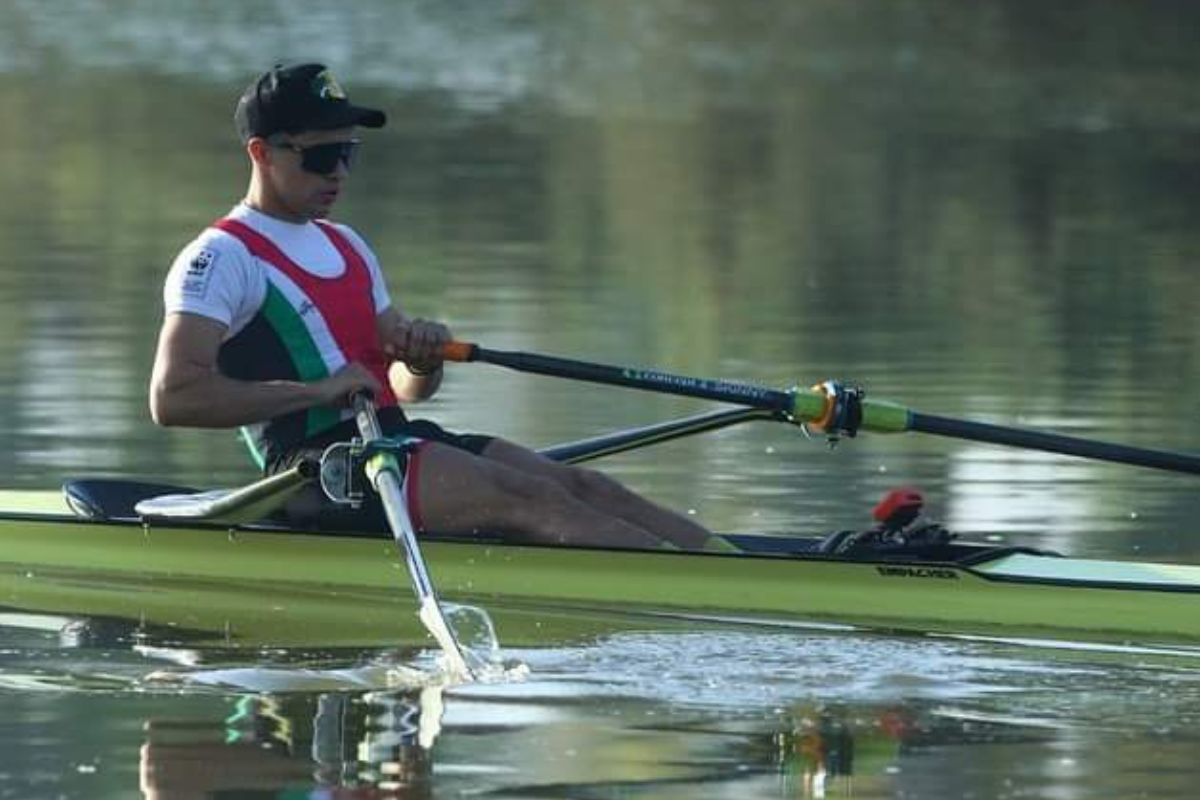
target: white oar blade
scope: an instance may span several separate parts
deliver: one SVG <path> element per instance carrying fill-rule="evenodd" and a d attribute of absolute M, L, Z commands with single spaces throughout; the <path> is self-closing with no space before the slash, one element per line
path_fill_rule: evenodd
<path fill-rule="evenodd" d="M 420 619 L 441 647 L 448 672 L 452 678 L 460 680 L 472 680 L 474 675 L 466 660 L 463 650 L 447 622 L 436 597 L 428 596 L 423 598 L 418 615 Z"/>

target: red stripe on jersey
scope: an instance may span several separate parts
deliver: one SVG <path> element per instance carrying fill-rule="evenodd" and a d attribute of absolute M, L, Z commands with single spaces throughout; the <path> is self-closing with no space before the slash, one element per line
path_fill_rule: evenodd
<path fill-rule="evenodd" d="M 341 232 L 326 222 L 315 222 L 341 256 L 345 264 L 342 275 L 326 278 L 312 274 L 296 263 L 268 238 L 244 223 L 234 219 L 224 218 L 212 224 L 240 240 L 254 256 L 272 265 L 288 277 L 320 312 L 339 350 L 348 362 L 358 362 L 371 371 L 383 388 L 376 398 L 377 406 L 395 405 L 397 400 L 389 385 L 387 377 L 388 360 L 380 347 L 370 271 L 363 257 Z"/>

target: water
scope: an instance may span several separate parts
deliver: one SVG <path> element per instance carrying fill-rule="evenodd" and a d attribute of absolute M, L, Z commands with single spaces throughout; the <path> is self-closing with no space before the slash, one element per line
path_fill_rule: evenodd
<path fill-rule="evenodd" d="M 66 475 L 113 474 L 208 486 L 243 482 L 254 470 L 232 435 L 155 429 L 144 409 L 163 275 L 177 248 L 239 198 L 246 174 L 229 119 L 239 89 L 274 56 L 326 58 L 356 99 L 388 109 L 390 126 L 371 135 L 340 213 L 376 246 L 398 301 L 412 314 L 443 318 L 463 337 L 480 343 L 785 387 L 837 376 L 922 410 L 1154 447 L 1198 451 L 1198 185 L 1195 9 L 1180 3 L 963 4 L 946 1 L 588 2 L 277 4 L 77 3 L 62 9 L 16 0 L 0 7 L 0 190 L 0 487 L 51 488 Z M 606 633 L 561 619 L 541 647 L 504 653 L 529 667 L 528 679 L 446 691 L 440 731 L 428 752 L 407 738 L 417 690 L 385 687 L 278 693 L 190 682 L 160 685 L 144 679 L 165 665 L 133 646 L 177 646 L 167 634 L 61 643 L 57 629 L 4 628 L 0 680 L 6 714 L 0 797 L 136 795 L 140 748 L 162 733 L 179 760 L 202 758 L 271 787 L 385 783 L 380 763 L 398 763 L 411 796 L 493 792 L 501 796 L 770 796 L 999 797 L 1190 796 L 1196 731 L 1193 669 L 1186 660 L 1148 669 L 1141 654 L 1060 653 L 1001 644 L 668 624 L 640 619 Z M 930 437 L 862 435 L 831 452 L 788 426 L 758 423 L 603 461 L 609 473 L 718 529 L 779 532 L 857 527 L 887 488 L 920 485 L 934 515 L 959 532 L 1093 556 L 1200 561 L 1195 479 Z M 444 425 L 541 446 L 698 411 L 704 404 L 463 365 L 427 412 Z M 346 670 L 426 664 L 430 654 L 323 650 L 320 641 L 273 656 L 200 647 L 196 669 Z M 324 702 L 388 743 L 359 762 L 353 733 L 321 750 L 314 721 Z M 851 780 L 827 757 L 823 777 L 812 752 L 841 751 L 855 741 Z M 268 748 L 275 713 L 295 734 Z M 228 741 L 229 717 L 256 722 Z"/>
<path fill-rule="evenodd" d="M 531 670 L 521 678 L 451 687 L 424 685 L 411 666 L 428 666 L 429 657 L 385 651 L 313 650 L 261 654 L 252 660 L 219 649 L 201 653 L 148 646 L 156 634 L 143 631 L 136 649 L 116 630 L 86 637 L 8 626 L 0 682 L 8 712 L 0 732 L 6 750 L 5 797 L 129 796 L 140 779 L 147 797 L 218 796 L 204 791 L 266 789 L 316 797 L 339 786 L 349 796 L 372 796 L 369 786 L 404 797 L 487 795 L 507 797 L 1094 797 L 1119 789 L 1121 796 L 1188 797 L 1200 700 L 1196 658 L 1037 648 L 1016 644 L 708 625 L 660 630 L 625 629 L 616 619 L 608 635 L 509 652 Z"/>

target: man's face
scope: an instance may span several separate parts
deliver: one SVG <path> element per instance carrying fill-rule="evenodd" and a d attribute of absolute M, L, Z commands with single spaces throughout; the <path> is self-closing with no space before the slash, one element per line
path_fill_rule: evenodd
<path fill-rule="evenodd" d="M 308 131 L 295 134 L 280 134 L 269 139 L 269 169 L 271 180 L 280 201 L 291 213 L 300 218 L 311 219 L 327 216 L 337 199 L 349 174 L 350 164 L 357 146 L 353 127 L 326 131 Z"/>

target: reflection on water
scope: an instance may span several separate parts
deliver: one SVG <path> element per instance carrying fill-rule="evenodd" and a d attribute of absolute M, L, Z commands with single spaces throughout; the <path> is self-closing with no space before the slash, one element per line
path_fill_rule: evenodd
<path fill-rule="evenodd" d="M 433 797 L 466 793 L 529 797 L 781 797 L 1106 796 L 1108 787 L 1138 784 L 1148 796 L 1189 798 L 1195 728 L 1200 722 L 1199 662 L 1194 655 L 1051 649 L 1019 644 L 836 633 L 767 631 L 714 624 L 671 632 L 618 633 L 579 645 L 512 651 L 532 668 L 526 680 L 452 687 L 390 686 L 381 665 L 401 666 L 388 651 L 274 651 L 269 670 L 254 666 L 245 653 L 200 648 L 166 662 L 171 649 L 158 646 L 171 632 L 142 631 L 137 649 L 116 623 L 97 624 L 87 638 L 74 635 L 88 620 L 13 615 L 0 630 L 0 691 L 7 712 L 0 725 L 5 785 L 21 796 L 124 797 L 138 783 L 147 797 L 203 797 L 238 791 L 331 793 L 339 797 Z M 148 677 L 167 669 L 177 680 Z"/>
<path fill-rule="evenodd" d="M 414 692 L 357 696 L 345 693 L 270 695 L 246 695 L 239 698 L 218 728 L 192 720 L 150 719 L 145 724 L 146 740 L 140 749 L 140 785 L 145 798 L 207 797 L 221 792 L 278 791 L 291 787 L 311 792 L 336 788 L 340 797 L 433 797 L 432 738 L 425 732 L 427 715 L 437 715 L 436 689 Z M 354 789 L 375 789 L 379 791 L 357 793 Z"/>

